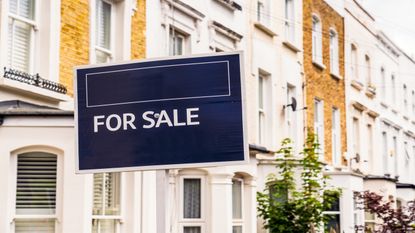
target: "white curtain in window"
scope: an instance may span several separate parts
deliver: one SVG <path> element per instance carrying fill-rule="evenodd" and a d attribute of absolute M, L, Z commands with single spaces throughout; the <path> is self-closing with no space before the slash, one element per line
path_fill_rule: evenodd
<path fill-rule="evenodd" d="M 111 4 L 101 0 L 97 0 L 97 20 L 96 33 L 97 45 L 101 47 L 106 49 L 110 49 L 110 45 L 111 23 Z"/>
<path fill-rule="evenodd" d="M 184 218 L 201 218 L 201 180 L 199 179 L 184 179 L 184 194 L 183 192 L 184 198 L 183 197 L 184 202 L 183 204 L 184 210 Z"/>

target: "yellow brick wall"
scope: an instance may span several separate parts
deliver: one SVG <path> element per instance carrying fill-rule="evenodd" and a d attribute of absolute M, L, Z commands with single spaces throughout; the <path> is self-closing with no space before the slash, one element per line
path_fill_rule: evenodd
<path fill-rule="evenodd" d="M 89 62 L 89 11 L 88 0 L 61 0 L 61 21 L 60 44 L 60 72 L 60 82 L 68 88 L 68 95 L 73 96 L 73 66 L 88 64 Z"/>
<path fill-rule="evenodd" d="M 342 17 L 326 3 L 322 0 L 303 0 L 303 27 L 304 32 L 303 37 L 304 54 L 305 88 L 306 101 L 308 106 L 307 113 L 307 127 L 313 131 L 314 119 L 314 99 L 317 98 L 324 101 L 324 130 L 325 136 L 324 141 L 325 147 L 324 149 L 325 153 L 324 157 L 326 162 L 331 163 L 332 159 L 332 142 L 331 138 L 332 134 L 332 108 L 336 106 L 340 111 L 341 137 L 341 147 L 342 157 L 346 149 L 346 120 L 345 97 L 345 88 L 344 79 L 337 80 L 330 75 L 330 62 L 329 39 L 329 29 L 334 27 L 338 34 L 339 44 L 339 69 L 341 77 L 344 77 L 344 21 Z M 327 68 L 323 70 L 312 64 L 312 13 L 319 15 L 321 22 L 322 20 L 323 63 Z M 343 157 L 343 164 L 346 164 L 346 162 Z"/>
<path fill-rule="evenodd" d="M 137 59 L 144 58 L 145 56 L 145 44 L 146 36 L 145 38 L 146 22 L 146 8 L 145 10 L 146 1 L 144 0 L 136 0 L 137 2 L 137 10 L 134 14 L 132 18 L 132 25 L 131 46 L 131 58 L 133 59 Z"/>

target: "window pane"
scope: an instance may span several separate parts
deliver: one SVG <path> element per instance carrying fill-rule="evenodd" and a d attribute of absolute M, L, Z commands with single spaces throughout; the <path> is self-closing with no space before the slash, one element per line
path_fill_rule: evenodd
<path fill-rule="evenodd" d="M 242 233 L 242 226 L 233 226 L 232 231 L 232 233 Z"/>
<path fill-rule="evenodd" d="M 27 153 L 18 155 L 17 170 L 16 210 L 16 214 L 54 214 L 56 205 L 56 185 L 57 163 L 57 156 L 49 153 L 34 152 L 32 153 Z"/>
<path fill-rule="evenodd" d="M 18 15 L 19 15 L 25 18 L 34 20 L 34 8 L 35 0 L 19 0 L 18 9 Z"/>
<path fill-rule="evenodd" d="M 115 233 L 116 231 L 116 226 L 117 220 L 109 219 L 94 219 L 93 222 L 92 229 L 92 233 Z"/>
<path fill-rule="evenodd" d="M 93 215 L 120 215 L 120 173 L 100 173 L 98 174 L 94 174 L 94 184 L 93 189 L 94 187 L 93 206 Z"/>
<path fill-rule="evenodd" d="M 264 109 L 264 78 L 261 76 L 259 76 L 258 83 L 258 105 L 260 109 Z"/>
<path fill-rule="evenodd" d="M 201 233 L 201 227 L 195 226 L 191 226 L 193 227 L 184 227 L 183 230 L 184 233 Z"/>
<path fill-rule="evenodd" d="M 33 27 L 26 23 L 12 19 L 9 19 L 8 28 L 9 32 L 8 33 L 8 65 L 13 68 L 21 71 L 28 72 L 29 70 L 30 57 L 31 45 L 31 38 Z"/>
<path fill-rule="evenodd" d="M 201 180 L 199 179 L 184 179 L 184 196 L 183 200 L 184 200 L 183 206 L 184 210 L 184 218 L 201 218 Z"/>
<path fill-rule="evenodd" d="M 233 180 L 232 189 L 232 213 L 233 219 L 241 219 L 242 217 L 242 182 L 238 180 Z"/>
<path fill-rule="evenodd" d="M 340 233 L 340 214 L 333 214 L 335 215 L 330 215 L 330 218 L 328 222 L 325 226 L 325 232 L 330 233 Z"/>
<path fill-rule="evenodd" d="M 111 23 L 111 4 L 108 3 L 101 0 L 97 1 L 97 19 L 96 34 L 97 42 L 96 42 L 98 46 L 108 49 L 110 49 L 110 45 Z"/>
<path fill-rule="evenodd" d="M 173 28 L 170 30 L 169 49 L 169 54 L 173 56 L 174 55 L 183 55 L 184 53 L 184 45 L 186 36 L 179 32 Z"/>
<path fill-rule="evenodd" d="M 15 225 L 15 232 L 18 233 L 54 233 L 55 231 L 55 221 L 53 220 L 48 220 L 44 219 L 46 220 L 16 220 Z"/>

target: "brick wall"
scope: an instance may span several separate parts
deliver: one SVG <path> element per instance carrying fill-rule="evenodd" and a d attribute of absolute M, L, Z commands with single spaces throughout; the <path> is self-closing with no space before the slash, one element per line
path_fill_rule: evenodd
<path fill-rule="evenodd" d="M 137 9 L 132 18 L 132 22 L 131 49 L 131 58 L 133 59 L 137 59 L 144 58 L 145 56 L 145 44 L 146 36 L 145 38 L 146 22 L 146 10 L 145 6 L 146 4 L 146 0 L 136 0 L 137 2 Z"/>
<path fill-rule="evenodd" d="M 89 64 L 89 11 L 88 0 L 61 0 L 61 21 L 60 44 L 60 82 L 68 88 L 68 95 L 73 96 L 73 67 L 78 65 Z"/>
<path fill-rule="evenodd" d="M 339 72 L 341 77 L 344 77 L 344 21 L 342 17 L 323 0 L 303 0 L 303 38 L 304 54 L 305 90 L 306 102 L 308 107 L 307 112 L 307 127 L 313 131 L 314 119 L 314 99 L 317 98 L 324 102 L 324 130 L 325 136 L 324 140 L 325 148 L 325 153 L 324 157 L 326 162 L 331 163 L 332 159 L 332 142 L 331 138 L 332 120 L 332 108 L 334 107 L 340 110 L 341 138 L 341 149 L 342 157 L 346 149 L 346 120 L 345 97 L 345 86 L 343 78 L 337 79 L 331 76 L 330 69 L 329 32 L 330 28 L 335 28 L 338 34 L 339 46 Z M 323 64 L 326 68 L 322 69 L 312 63 L 312 15 L 313 13 L 319 16 L 322 23 L 323 60 Z M 343 157 L 343 164 L 346 164 L 346 162 Z"/>

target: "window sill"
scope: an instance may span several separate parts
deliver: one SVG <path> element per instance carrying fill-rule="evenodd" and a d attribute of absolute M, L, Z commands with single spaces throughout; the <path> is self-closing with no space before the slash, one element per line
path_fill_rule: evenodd
<path fill-rule="evenodd" d="M 407 121 L 409 121 L 409 117 L 407 116 L 403 116 L 403 119 Z"/>
<path fill-rule="evenodd" d="M 266 34 L 271 37 L 277 36 L 277 35 L 273 30 L 269 28 L 270 27 L 263 24 L 260 22 L 256 22 L 255 21 L 254 26 Z"/>
<path fill-rule="evenodd" d="M 49 100 L 58 102 L 63 101 L 70 101 L 71 97 L 67 95 L 59 93 L 39 87 L 31 85 L 17 81 L 4 78 L 0 78 L 0 86 L 2 86 L 9 89 L 21 91 L 27 94 Z"/>
<path fill-rule="evenodd" d="M 215 1 L 221 4 L 227 8 L 233 11 L 238 10 L 242 10 L 242 7 L 237 3 L 233 1 L 227 0 L 217 0 Z"/>
<path fill-rule="evenodd" d="M 385 102 L 381 101 L 380 104 L 382 106 L 385 108 L 388 108 L 389 107 Z"/>
<path fill-rule="evenodd" d="M 295 53 L 297 53 L 301 52 L 301 48 L 300 50 L 297 46 L 290 42 L 286 40 L 287 41 L 284 41 L 282 42 L 285 47 L 286 47 Z"/>
<path fill-rule="evenodd" d="M 399 111 L 395 109 L 392 109 L 392 111 L 394 114 L 398 114 Z"/>
<path fill-rule="evenodd" d="M 312 61 L 312 64 L 316 67 L 322 71 L 326 69 L 326 66 L 325 65 L 321 63 L 316 61 Z"/>
<path fill-rule="evenodd" d="M 342 80 L 343 78 L 341 75 L 333 73 L 330 73 L 331 77 L 337 80 Z"/>
<path fill-rule="evenodd" d="M 376 88 L 372 86 L 368 86 L 366 89 L 366 92 L 365 93 L 368 97 L 373 98 L 375 95 L 376 97 Z"/>
<path fill-rule="evenodd" d="M 363 84 L 360 82 L 356 80 L 352 80 L 351 82 L 351 86 L 358 90 L 359 91 L 361 91 L 363 88 Z"/>

